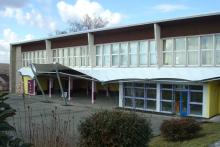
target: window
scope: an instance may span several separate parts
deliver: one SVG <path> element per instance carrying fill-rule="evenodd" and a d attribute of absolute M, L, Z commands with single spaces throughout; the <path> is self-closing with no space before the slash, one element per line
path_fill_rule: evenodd
<path fill-rule="evenodd" d="M 105 45 L 103 45 L 103 66 L 110 66 L 110 55 L 111 45 L 109 44 Z"/>
<path fill-rule="evenodd" d="M 157 50 L 155 45 L 155 41 L 153 39 L 151 42 L 150 40 L 149 47 L 150 61 L 150 65 L 156 65 L 157 63 Z"/>
<path fill-rule="evenodd" d="M 173 106 L 172 108 L 173 104 L 173 85 L 169 84 L 162 84 L 161 87 L 161 111 L 170 112 L 172 112 Z"/>
<path fill-rule="evenodd" d="M 101 46 L 96 46 L 96 66 L 101 66 Z"/>
<path fill-rule="evenodd" d="M 198 59 L 199 55 L 198 57 L 199 53 L 199 38 L 197 37 L 188 37 L 187 40 L 187 53 L 188 61 L 188 65 L 198 65 L 198 61 L 199 57 Z"/>
<path fill-rule="evenodd" d="M 81 50 L 81 66 L 86 66 L 86 47 L 82 47 L 80 48 Z"/>
<path fill-rule="evenodd" d="M 171 39 L 166 39 L 168 40 L 163 40 L 163 64 L 166 65 L 172 65 L 173 51 L 173 40 Z"/>
<path fill-rule="evenodd" d="M 130 57 L 130 65 L 137 65 L 137 56 L 138 46 L 138 42 L 131 42 L 130 45 L 130 49 L 129 53 Z"/>
<path fill-rule="evenodd" d="M 75 54 L 75 66 L 80 67 L 81 65 L 81 54 L 80 47 L 76 47 L 74 48 L 75 52 L 74 56 Z"/>
<path fill-rule="evenodd" d="M 119 65 L 119 44 L 117 43 L 113 44 L 112 45 L 112 53 L 111 51 L 112 59 L 112 66 L 116 66 Z"/>
<path fill-rule="evenodd" d="M 128 43 L 121 43 L 120 46 L 120 65 L 125 66 L 127 65 L 128 61 Z"/>
<path fill-rule="evenodd" d="M 175 41 L 175 46 L 174 50 L 175 56 L 175 64 L 178 65 L 185 65 L 186 63 L 186 51 L 185 42 L 185 38 L 176 38 Z"/>
<path fill-rule="evenodd" d="M 202 65 L 209 65 L 213 64 L 213 55 L 212 57 L 213 53 L 213 36 L 202 36 L 200 39 L 201 48 L 202 54 Z"/>
<path fill-rule="evenodd" d="M 216 35 L 215 38 L 215 50 L 216 48 L 215 59 L 216 65 L 220 65 L 220 35 Z"/>
<path fill-rule="evenodd" d="M 147 65 L 148 61 L 148 42 L 146 41 L 141 41 L 140 43 L 139 58 L 139 64 L 142 65 Z"/>
<path fill-rule="evenodd" d="M 69 53 L 68 55 L 69 50 L 70 49 L 66 48 L 64 50 L 64 64 L 65 66 L 69 66 L 69 57 L 68 59 Z"/>

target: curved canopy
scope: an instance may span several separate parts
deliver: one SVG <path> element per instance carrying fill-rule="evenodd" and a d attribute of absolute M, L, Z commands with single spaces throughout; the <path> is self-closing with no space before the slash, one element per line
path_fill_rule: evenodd
<path fill-rule="evenodd" d="M 177 81 L 177 80 L 181 81 L 198 82 L 210 80 L 216 80 L 220 79 L 220 68 L 218 67 L 163 67 L 159 68 L 155 67 L 150 67 L 128 68 L 74 68 L 68 67 L 58 64 L 57 64 L 56 68 L 57 68 L 59 73 L 64 74 L 66 74 L 78 77 L 90 77 L 87 79 L 94 79 L 101 82 L 106 82 L 124 80 L 173 80 Z M 51 73 L 55 73 L 54 64 L 34 64 L 34 71 L 35 69 L 37 74 Z M 19 72 L 23 75 L 27 75 L 33 78 L 34 76 L 31 69 L 28 67 L 24 67 L 19 70 Z"/>

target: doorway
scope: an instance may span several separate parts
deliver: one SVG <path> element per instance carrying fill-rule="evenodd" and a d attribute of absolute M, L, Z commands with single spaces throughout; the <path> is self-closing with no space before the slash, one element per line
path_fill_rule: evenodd
<path fill-rule="evenodd" d="M 186 91 L 175 91 L 175 101 L 174 105 L 175 103 L 174 109 L 175 107 L 175 113 L 178 115 L 183 116 L 187 116 L 188 112 L 187 109 L 188 111 L 188 92 Z"/>

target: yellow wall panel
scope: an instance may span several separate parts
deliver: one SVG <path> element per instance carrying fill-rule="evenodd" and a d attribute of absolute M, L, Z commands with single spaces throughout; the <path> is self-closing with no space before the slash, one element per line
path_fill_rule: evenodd
<path fill-rule="evenodd" d="M 208 117 L 211 117 L 215 115 L 220 114 L 220 82 L 218 81 L 212 81 L 214 82 L 209 82 L 208 85 L 208 104 L 207 108 L 208 110 L 207 109 L 208 113 Z"/>
<path fill-rule="evenodd" d="M 28 94 L 28 81 L 32 79 L 28 76 L 24 76 L 23 78 L 24 82 L 23 80 L 24 88 L 24 94 Z"/>

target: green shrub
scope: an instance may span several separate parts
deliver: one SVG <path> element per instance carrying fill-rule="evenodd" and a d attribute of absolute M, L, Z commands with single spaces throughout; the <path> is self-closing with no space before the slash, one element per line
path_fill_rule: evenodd
<path fill-rule="evenodd" d="M 180 141 L 190 139 L 196 136 L 201 129 L 200 123 L 199 123 L 193 119 L 185 118 L 181 118 L 183 119 L 177 119 L 165 120 L 162 124 L 160 128 L 162 137 L 163 137 L 168 140 L 175 141 Z"/>
<path fill-rule="evenodd" d="M 80 137 L 80 146 L 83 147 L 145 147 L 147 146 L 149 141 L 152 134 L 152 130 L 151 130 L 149 121 L 141 117 L 134 113 L 125 112 L 119 111 L 102 111 L 94 114 L 81 123 L 79 127 Z"/>

